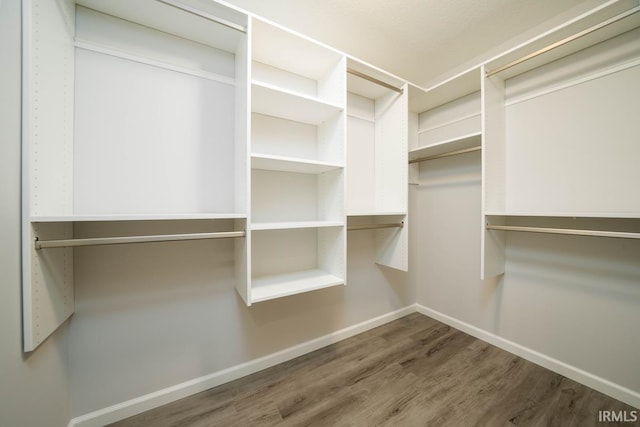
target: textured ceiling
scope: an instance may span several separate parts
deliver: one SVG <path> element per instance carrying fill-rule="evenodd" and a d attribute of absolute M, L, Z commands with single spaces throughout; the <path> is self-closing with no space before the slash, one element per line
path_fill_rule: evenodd
<path fill-rule="evenodd" d="M 527 32 L 534 28 L 548 26 L 549 20 L 557 22 L 594 6 L 602 1 L 590 0 L 227 0 L 227 2 L 330 45 L 353 56 L 384 69 L 417 84 L 426 85 L 453 70 L 470 65 L 491 53 L 495 53 L 515 39 L 524 40 Z"/>

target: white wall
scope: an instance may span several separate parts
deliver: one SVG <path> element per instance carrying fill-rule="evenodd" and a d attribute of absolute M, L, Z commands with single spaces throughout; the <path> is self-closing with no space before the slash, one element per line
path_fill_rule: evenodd
<path fill-rule="evenodd" d="M 208 375 L 316 338 L 413 304 L 415 299 L 406 274 L 374 264 L 375 235 L 370 230 L 349 233 L 348 249 L 349 265 L 347 286 L 331 288 L 255 304 L 247 309 L 234 289 L 233 242 L 221 240 L 192 242 L 179 242 L 75 249 L 75 283 L 76 311 L 70 322 L 70 374 L 74 417 L 193 379 Z M 76 226 L 76 234 L 80 236 L 115 230 L 116 224 L 102 227 L 95 225 Z"/>
<path fill-rule="evenodd" d="M 70 399 L 67 366 L 67 340 L 66 327 L 51 337 L 34 352 L 27 355 L 22 353 L 20 237 L 20 31 L 20 0 L 1 0 L 0 5 L 0 91 L 2 95 L 0 102 L 0 342 L 0 426 L 36 427 L 47 426 L 66 426 L 70 417 Z"/>
<path fill-rule="evenodd" d="M 614 383 L 613 389 L 626 388 L 636 393 L 636 406 L 640 395 L 640 333 L 640 241 L 573 236 L 558 236 L 510 233 L 507 238 L 506 271 L 502 279 L 479 281 L 480 249 L 481 182 L 480 154 L 473 153 L 420 163 L 420 185 L 415 191 L 415 210 L 411 212 L 415 250 L 411 252 L 410 269 L 416 269 L 418 304 L 489 333 L 586 372 L 585 378 L 593 376 Z"/>

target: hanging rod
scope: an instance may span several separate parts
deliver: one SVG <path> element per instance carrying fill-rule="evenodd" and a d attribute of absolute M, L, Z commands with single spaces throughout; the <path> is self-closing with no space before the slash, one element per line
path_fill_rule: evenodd
<path fill-rule="evenodd" d="M 137 236 L 76 239 L 56 240 L 43 240 L 35 239 L 35 249 L 70 247 L 105 245 L 156 242 L 177 241 L 212 239 L 229 238 L 246 237 L 246 231 L 234 231 L 232 232 L 219 232 L 203 233 L 181 234 L 159 235 Z"/>
<path fill-rule="evenodd" d="M 640 239 L 640 233 L 636 232 L 625 232 L 605 231 L 595 230 L 573 229 L 544 228 L 538 227 L 507 226 L 486 224 L 486 230 L 495 230 L 510 231 L 525 232 L 542 233 L 553 234 L 574 235 L 617 238 L 632 239 Z"/>
<path fill-rule="evenodd" d="M 164 4 L 194 15 L 198 16 L 205 19 L 219 24 L 240 32 L 246 33 L 247 31 L 245 27 L 235 23 L 216 16 L 184 4 L 178 1 L 172 0 L 155 0 Z"/>
<path fill-rule="evenodd" d="M 408 164 L 418 163 L 423 161 L 441 158 L 462 154 L 481 150 L 483 148 L 480 146 L 473 147 L 454 151 L 437 155 L 412 159 L 409 160 Z"/>
<path fill-rule="evenodd" d="M 397 223 L 376 224 L 372 224 L 352 225 L 347 227 L 347 231 L 366 230 L 373 229 L 396 228 L 402 228 L 404 225 L 404 221 Z"/>
<path fill-rule="evenodd" d="M 380 80 L 360 72 L 351 68 L 347 68 L 347 73 L 348 73 L 361 78 L 389 89 L 401 94 L 404 92 L 403 88 L 399 88 Z"/>
<path fill-rule="evenodd" d="M 491 71 L 486 71 L 486 78 L 496 74 L 513 67 L 538 56 L 582 37 L 621 20 L 640 11 L 640 6 L 637 6 L 602 22 L 563 39 L 513 61 L 497 68 Z"/>

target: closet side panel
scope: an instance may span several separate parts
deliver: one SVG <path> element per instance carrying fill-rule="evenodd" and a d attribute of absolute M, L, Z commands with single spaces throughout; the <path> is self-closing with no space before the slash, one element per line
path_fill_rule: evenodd
<path fill-rule="evenodd" d="M 54 226 L 44 230 L 32 227 L 31 218 L 37 215 L 66 215 L 71 213 L 73 200 L 73 171 L 74 52 L 73 39 L 75 31 L 74 4 L 70 1 L 59 1 L 35 0 L 23 2 L 23 191 L 22 227 L 23 297 L 23 317 L 24 351 L 32 351 L 72 314 L 74 309 L 73 288 L 73 262 L 70 249 L 60 249 L 44 255 L 35 250 L 33 241 L 39 230 L 46 237 L 70 237 L 71 226 Z"/>

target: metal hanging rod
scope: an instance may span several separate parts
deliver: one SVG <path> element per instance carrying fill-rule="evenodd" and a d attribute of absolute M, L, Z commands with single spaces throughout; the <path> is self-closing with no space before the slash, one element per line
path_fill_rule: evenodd
<path fill-rule="evenodd" d="M 525 56 L 490 71 L 486 71 L 486 78 L 496 74 L 520 64 L 526 61 L 575 40 L 619 21 L 640 11 L 640 6 L 637 6 L 602 22 L 563 39 L 557 42 L 551 44 Z"/>
<path fill-rule="evenodd" d="M 402 228 L 404 225 L 404 221 L 397 223 L 376 224 L 372 224 L 352 225 L 347 227 L 347 231 L 364 230 L 374 229 L 395 228 Z"/>
<path fill-rule="evenodd" d="M 401 94 L 404 92 L 403 88 L 399 88 L 380 80 L 360 72 L 351 68 L 347 68 L 347 73 L 348 73 L 361 78 L 389 89 Z"/>
<path fill-rule="evenodd" d="M 159 2 L 183 11 L 200 17 L 205 19 L 219 24 L 240 32 L 246 33 L 247 29 L 243 26 L 208 13 L 184 4 L 178 1 L 172 0 L 155 0 Z"/>
<path fill-rule="evenodd" d="M 633 239 L 640 239 L 640 233 L 636 232 L 625 232 L 605 231 L 595 230 L 573 229 L 544 228 L 538 227 L 509 226 L 499 225 L 494 225 L 486 224 L 486 230 L 499 230 L 506 231 L 527 232 L 552 234 L 573 235 L 616 238 Z"/>
<path fill-rule="evenodd" d="M 35 239 L 35 249 L 71 247 L 123 244 L 157 242 L 196 240 L 229 238 L 246 237 L 246 231 L 233 231 L 231 232 L 219 232 L 203 233 L 181 234 L 159 235 L 137 236 L 76 239 L 52 240 L 43 240 Z"/>
<path fill-rule="evenodd" d="M 482 148 L 480 145 L 475 147 L 468 148 L 466 149 L 458 150 L 450 152 L 432 156 L 418 158 L 409 160 L 408 164 L 418 163 L 423 161 L 430 160 L 447 157 L 477 151 L 481 150 Z"/>

